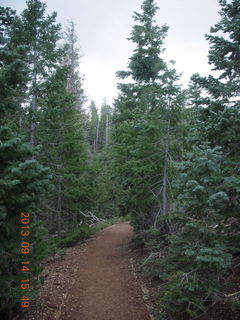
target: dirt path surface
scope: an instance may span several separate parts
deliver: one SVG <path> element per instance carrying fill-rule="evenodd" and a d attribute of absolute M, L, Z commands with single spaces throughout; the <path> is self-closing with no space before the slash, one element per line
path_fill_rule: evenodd
<path fill-rule="evenodd" d="M 75 320 L 151 320 L 148 311 L 143 299 L 143 294 L 140 284 L 136 279 L 132 271 L 131 260 L 131 253 L 128 246 L 133 233 L 132 229 L 128 222 L 123 223 L 111 226 L 99 232 L 87 241 L 72 248 L 68 249 L 66 257 L 62 260 L 56 261 L 45 268 L 44 274 L 45 282 L 41 290 L 40 295 L 39 306 L 32 309 L 26 319 L 33 320 L 51 320 L 55 319 L 64 320 L 68 319 Z"/>

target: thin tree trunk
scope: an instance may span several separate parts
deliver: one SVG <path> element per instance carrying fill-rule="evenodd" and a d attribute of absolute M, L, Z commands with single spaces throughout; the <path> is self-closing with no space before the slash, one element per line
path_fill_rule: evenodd
<path fill-rule="evenodd" d="M 107 113 L 106 118 L 106 145 L 108 145 L 109 141 L 109 118 Z"/>
<path fill-rule="evenodd" d="M 161 188 L 158 194 L 159 196 L 159 209 L 157 213 L 154 218 L 153 228 L 157 228 L 157 224 L 159 215 L 161 214 L 166 216 L 169 212 L 169 208 L 168 187 L 167 188 L 168 182 L 168 171 L 169 153 L 170 135 L 171 115 L 171 106 L 170 97 L 169 99 L 167 109 L 168 112 L 167 117 L 168 117 L 167 122 L 167 131 L 166 138 L 164 146 L 164 160 L 163 158 L 164 163 L 163 168 L 162 183 Z"/>
<path fill-rule="evenodd" d="M 171 111 L 171 103 L 169 98 L 168 105 L 168 114 L 167 133 L 166 140 L 164 148 L 164 166 L 163 171 L 162 190 L 162 213 L 163 215 L 167 215 L 169 211 L 169 207 L 168 192 L 167 188 L 168 180 L 168 164 L 169 160 L 168 156 L 169 152 L 170 132 Z"/>
<path fill-rule="evenodd" d="M 32 114 L 31 116 L 30 133 L 30 145 L 33 146 L 35 145 L 35 139 L 36 125 L 35 120 L 36 122 L 35 118 L 36 108 L 36 96 L 37 95 L 33 94 L 31 106 L 31 110 Z"/>
<path fill-rule="evenodd" d="M 95 151 L 98 151 L 98 147 L 99 133 L 99 124 L 100 120 L 98 116 L 97 128 L 96 133 L 96 140 L 95 147 Z"/>
<path fill-rule="evenodd" d="M 30 134 L 30 144 L 31 146 L 35 146 L 36 125 L 36 118 L 37 104 L 36 100 L 37 100 L 36 88 L 37 82 L 37 72 L 36 68 L 37 60 L 37 53 L 35 50 L 34 55 L 33 69 L 34 71 L 33 80 L 32 89 L 33 87 L 33 92 L 31 104 L 31 115 Z"/>
<path fill-rule="evenodd" d="M 168 155 L 169 145 L 169 141 L 167 140 L 165 145 L 164 156 L 164 163 L 163 176 L 163 180 L 162 187 L 163 185 L 162 192 L 162 213 L 163 215 L 167 215 L 169 210 L 168 195 L 167 185 L 168 179 L 168 171 L 167 173 L 168 165 Z"/>
<path fill-rule="evenodd" d="M 61 221 L 62 205 L 62 188 L 61 177 L 58 177 L 58 192 L 57 209 L 57 221 L 58 233 L 62 232 L 61 231 Z"/>

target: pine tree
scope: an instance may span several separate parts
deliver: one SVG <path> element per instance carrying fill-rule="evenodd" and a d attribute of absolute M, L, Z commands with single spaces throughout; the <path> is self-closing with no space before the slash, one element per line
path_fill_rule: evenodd
<path fill-rule="evenodd" d="M 126 211 L 133 212 L 136 218 L 137 228 L 143 229 L 158 225 L 159 215 L 167 215 L 170 207 L 169 187 L 170 181 L 169 155 L 177 146 L 174 137 L 183 100 L 183 96 L 180 87 L 175 83 L 179 78 L 175 70 L 161 58 L 161 54 L 164 50 L 163 43 L 168 29 L 165 25 L 160 28 L 153 19 L 158 8 L 152 0 L 144 0 L 142 6 L 142 14 L 134 13 L 134 19 L 139 23 L 134 25 L 130 39 L 135 43 L 136 47 L 128 65 L 128 71 L 121 71 L 117 73 L 120 78 L 132 78 L 133 82 L 119 84 L 120 93 L 115 105 L 115 113 L 113 118 L 115 159 L 117 174 L 120 178 L 118 182 L 122 188 L 120 199 L 120 206 L 124 206 Z M 178 142 L 179 147 L 182 144 Z"/>
<path fill-rule="evenodd" d="M 82 86 L 82 78 L 79 73 L 80 59 L 83 56 L 80 54 L 80 50 L 77 45 L 78 41 L 78 38 L 76 34 L 76 26 L 73 21 L 69 21 L 65 34 L 66 50 L 64 61 L 65 65 L 69 67 L 68 78 L 67 87 L 69 92 L 72 93 L 75 99 L 75 108 L 83 112 L 82 108 L 84 103 L 86 100 Z"/>
<path fill-rule="evenodd" d="M 13 307 L 18 304 L 23 294 L 20 284 L 24 273 L 20 270 L 22 266 L 21 242 L 22 240 L 21 233 L 21 212 L 29 212 L 31 216 L 30 233 L 28 240 L 31 245 L 28 257 L 31 268 L 27 275 L 30 280 L 33 289 L 36 283 L 36 277 L 40 271 L 40 263 L 46 253 L 46 249 L 43 238 L 45 232 L 37 218 L 41 209 L 41 202 L 45 192 L 49 191 L 49 183 L 50 179 L 49 170 L 45 168 L 36 161 L 31 159 L 35 151 L 25 141 L 24 133 L 15 122 L 15 114 L 20 114 L 21 104 L 20 93 L 24 90 L 28 71 L 26 64 L 22 57 L 23 48 L 19 44 L 18 48 L 12 48 L 9 32 L 17 18 L 11 9 L 0 7 L 1 32 L 0 37 L 0 85 L 1 89 L 0 96 L 1 103 L 0 110 L 1 117 L 0 122 L 0 183 L 1 187 L 0 198 L 0 249 L 2 257 L 0 271 L 0 313 L 1 317 L 12 319 L 12 315 Z M 29 291 L 29 297 L 33 295 L 34 291 Z"/>
<path fill-rule="evenodd" d="M 92 150 L 96 152 L 98 149 L 99 131 L 99 123 L 100 121 L 96 105 L 94 101 L 92 101 L 89 108 L 90 110 L 89 126 L 88 131 L 88 140 Z"/>
<path fill-rule="evenodd" d="M 220 13 L 221 17 L 221 21 L 211 28 L 211 34 L 205 37 L 210 42 L 209 59 L 209 64 L 220 74 L 215 77 L 211 75 L 207 77 L 202 77 L 197 74 L 192 77 L 193 81 L 205 92 L 205 96 L 195 100 L 199 110 L 199 114 L 202 126 L 200 130 L 204 135 L 205 140 L 209 141 L 212 146 L 218 145 L 223 147 L 225 153 L 237 158 L 239 157 L 239 150 L 238 146 L 239 136 L 239 80 L 239 57 L 240 53 L 239 44 L 239 20 L 240 4 L 237 0 L 230 3 L 226 1 L 219 1 L 221 8 Z M 204 126 L 207 121 L 208 126 Z"/>
<path fill-rule="evenodd" d="M 191 317 L 197 316 L 203 312 L 207 306 L 206 302 L 211 303 L 214 295 L 221 291 L 221 284 L 219 280 L 223 275 L 225 270 L 230 266 L 232 257 L 231 252 L 232 248 L 229 245 L 229 236 L 226 229 L 226 214 L 229 210 L 229 197 L 226 186 L 228 179 L 225 175 L 224 158 L 219 146 L 212 149 L 207 145 L 193 147 L 191 151 L 186 154 L 183 161 L 178 164 L 179 172 L 179 177 L 175 181 L 175 189 L 177 189 L 177 202 L 172 214 L 173 221 L 176 232 L 168 238 L 169 244 L 166 256 L 158 261 L 158 268 L 156 273 L 165 283 L 165 288 L 164 293 L 161 299 L 162 308 L 174 317 L 178 317 L 180 311 Z"/>
<path fill-rule="evenodd" d="M 221 8 L 220 14 L 221 18 L 220 22 L 211 28 L 211 35 L 206 36 L 210 43 L 209 58 L 209 62 L 218 73 L 217 77 L 209 76 L 204 78 L 197 75 L 193 75 L 193 80 L 201 89 L 205 94 L 200 96 L 195 102 L 199 118 L 197 129 L 198 128 L 199 135 L 213 147 L 220 146 L 225 158 L 225 166 L 224 175 L 229 178 L 224 182 L 228 188 L 227 193 L 231 201 L 229 208 L 226 212 L 226 218 L 230 218 L 239 219 L 239 191 L 238 187 L 239 171 L 239 139 L 240 141 L 239 83 L 240 79 L 239 74 L 239 57 L 240 51 L 239 47 L 240 43 L 239 34 L 240 10 L 240 1 L 234 1 L 229 2 L 225 1 L 219 1 Z M 236 230 L 228 231 L 237 235 Z M 239 241 L 233 238 L 232 242 Z M 232 228 L 236 229 L 236 225 Z"/>
<path fill-rule="evenodd" d="M 56 23 L 56 13 L 46 16 L 46 4 L 45 4 L 38 0 L 30 0 L 26 2 L 27 8 L 22 13 L 20 17 L 15 22 L 11 34 L 11 45 L 16 48 L 20 43 L 23 47 L 22 56 L 28 67 L 28 78 L 26 83 L 27 89 L 25 103 L 28 112 L 25 116 L 25 127 L 28 128 L 29 134 L 29 140 L 32 146 L 37 145 L 36 137 L 38 113 L 41 107 L 42 103 L 41 97 L 44 96 L 44 84 L 54 71 L 62 55 L 62 49 L 57 48 L 57 42 L 61 37 L 60 31 L 61 29 L 61 25 Z"/>
<path fill-rule="evenodd" d="M 41 126 L 39 129 L 39 139 L 42 145 L 41 160 L 45 165 L 50 167 L 54 177 L 53 182 L 55 186 L 55 190 L 49 203 L 51 215 L 47 218 L 48 224 L 53 232 L 57 230 L 61 231 L 72 226 L 75 222 L 80 222 L 82 218 L 80 211 L 86 209 L 91 203 L 91 191 L 88 186 L 92 183 L 88 180 L 87 149 L 85 134 L 83 128 L 81 112 L 75 108 L 76 104 L 75 97 L 68 90 L 67 82 L 69 69 L 64 67 L 58 69 L 56 73 L 50 78 L 46 88 L 46 104 L 42 111 L 40 120 Z"/>
<path fill-rule="evenodd" d="M 213 303 L 216 296 L 225 289 L 223 285 L 223 275 L 232 262 L 232 254 L 239 251 L 239 192 L 240 188 L 239 175 L 239 140 L 240 136 L 239 125 L 239 33 L 240 2 L 234 0 L 230 2 L 220 0 L 221 12 L 220 10 L 221 20 L 211 30 L 212 34 L 205 37 L 210 41 L 209 62 L 218 72 L 216 78 L 212 75 L 205 77 L 195 74 L 192 78 L 191 92 L 193 116 L 190 123 L 192 127 L 187 140 L 191 146 L 185 156 L 185 160 L 178 164 L 179 170 L 179 177 L 176 182 L 177 205 L 172 212 L 176 233 L 169 238 L 170 244 L 165 258 L 159 263 L 159 267 L 164 273 L 162 277 L 166 282 L 164 294 L 162 298 L 162 307 L 174 317 L 181 312 L 187 313 L 191 317 L 196 316 L 204 312 L 209 304 Z"/>
<path fill-rule="evenodd" d="M 101 110 L 99 124 L 99 129 L 98 142 L 99 150 L 103 149 L 105 145 L 106 146 L 109 145 L 110 130 L 112 117 L 111 107 L 106 103 L 106 99 L 105 98 L 101 107 Z"/>

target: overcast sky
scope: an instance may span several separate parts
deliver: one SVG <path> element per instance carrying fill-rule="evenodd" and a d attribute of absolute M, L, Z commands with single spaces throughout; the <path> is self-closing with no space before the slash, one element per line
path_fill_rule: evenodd
<path fill-rule="evenodd" d="M 79 39 L 79 43 L 84 54 L 80 67 L 80 72 L 85 75 L 84 87 L 90 99 L 94 99 L 99 107 L 104 97 L 106 97 L 108 103 L 112 103 L 117 94 L 116 84 L 117 80 L 115 74 L 119 70 L 125 70 L 128 60 L 132 53 L 133 47 L 130 41 L 127 40 L 130 34 L 134 22 L 132 16 L 134 11 L 140 12 L 142 0 L 46 0 L 48 12 L 57 11 L 58 15 L 58 21 L 65 25 L 67 20 L 73 20 L 77 26 L 77 32 Z M 165 42 L 166 54 L 167 60 L 176 60 L 176 67 L 179 73 L 182 73 L 182 82 L 187 85 L 189 78 L 193 73 L 198 72 L 204 75 L 208 74 L 210 70 L 207 61 L 207 57 L 209 46 L 203 35 L 209 32 L 210 27 L 219 20 L 219 12 L 218 0 L 155 0 L 160 8 L 156 17 L 156 20 L 159 25 L 166 24 L 170 27 L 167 38 Z M 25 0 L 0 0 L 1 5 L 11 7 L 19 13 L 25 8 Z"/>

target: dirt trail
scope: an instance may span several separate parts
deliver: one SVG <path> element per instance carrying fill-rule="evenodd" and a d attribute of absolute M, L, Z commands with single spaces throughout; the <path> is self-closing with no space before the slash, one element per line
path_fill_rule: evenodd
<path fill-rule="evenodd" d="M 46 280 L 44 286 L 41 291 L 41 307 L 34 310 L 32 315 L 26 319 L 43 320 L 51 320 L 55 319 L 64 320 L 68 319 L 75 320 L 151 320 L 143 299 L 140 285 L 132 273 L 132 269 L 130 261 L 131 255 L 128 245 L 133 233 L 132 229 L 128 222 L 123 223 L 111 226 L 99 232 L 93 237 L 84 243 L 69 249 L 65 259 L 51 264 L 50 268 L 46 271 Z M 57 262 L 57 266 L 53 267 Z"/>

